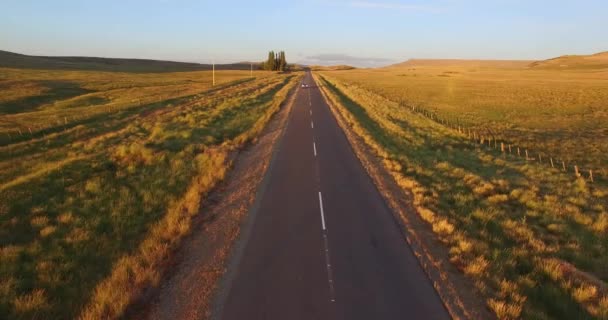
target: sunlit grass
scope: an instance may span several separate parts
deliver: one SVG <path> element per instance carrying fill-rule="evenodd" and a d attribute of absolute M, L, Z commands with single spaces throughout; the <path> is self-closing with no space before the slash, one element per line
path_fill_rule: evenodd
<path fill-rule="evenodd" d="M 440 116 L 486 137 L 495 137 L 531 151 L 531 156 L 537 157 L 539 152 L 547 160 L 551 157 L 565 161 L 568 166 L 576 165 L 600 170 L 608 176 L 608 133 L 606 125 L 608 121 L 608 109 L 605 103 L 608 99 L 608 69 L 584 69 L 562 70 L 528 68 L 526 64 L 475 64 L 457 63 L 445 65 L 425 64 L 413 65 L 378 69 L 368 69 L 341 71 L 327 73 L 336 79 L 368 89 L 393 101 L 435 112 Z"/>
<path fill-rule="evenodd" d="M 257 135 L 297 81 L 297 76 L 260 73 L 255 79 L 249 78 L 249 72 L 233 71 L 219 73 L 222 83 L 212 89 L 208 72 L 173 74 L 117 74 L 96 72 L 26 71 L 4 70 L 2 75 L 23 79 L 52 77 L 72 79 L 108 101 L 69 97 L 22 112 L 0 115 L 5 133 L 21 128 L 23 134 L 18 139 L 4 140 L 0 150 L 0 313 L 8 318 L 81 318 L 96 319 L 119 316 L 129 302 L 147 286 L 156 284 L 164 267 L 163 262 L 182 236 L 189 231 L 191 217 L 199 212 L 199 205 L 208 191 L 224 177 L 230 165 L 229 154 Z M 30 121 L 44 124 L 41 131 L 23 133 L 23 124 Z M 54 123 L 54 119 L 67 115 L 67 122 Z M 77 101 L 95 102 L 91 105 L 77 106 Z M 141 87 L 135 91 L 121 86 Z"/>
<path fill-rule="evenodd" d="M 320 83 L 330 99 L 348 119 L 354 131 L 360 135 L 377 154 L 400 186 L 412 191 L 414 205 L 421 218 L 427 222 L 436 235 L 449 249 L 450 261 L 472 280 L 480 294 L 486 298 L 488 307 L 501 319 L 533 318 L 538 319 L 589 319 L 605 317 L 604 296 L 591 288 L 608 280 L 608 234 L 605 227 L 608 207 L 608 187 L 603 183 L 590 183 L 584 179 L 521 158 L 505 156 L 496 150 L 481 146 L 456 130 L 452 130 L 356 84 L 352 84 L 344 75 L 335 76 L 336 72 L 322 72 Z"/>

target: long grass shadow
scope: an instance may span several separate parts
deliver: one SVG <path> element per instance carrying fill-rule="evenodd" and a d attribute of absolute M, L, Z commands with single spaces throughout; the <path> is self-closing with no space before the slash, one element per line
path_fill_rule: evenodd
<path fill-rule="evenodd" d="M 35 81 L 39 84 L 47 88 L 47 91 L 40 95 L 26 97 L 15 101 L 0 103 L 0 114 L 13 114 L 32 111 L 37 109 L 41 106 L 59 100 L 72 98 L 81 95 L 94 92 L 96 91 L 81 88 L 78 83 L 66 81 L 55 81 L 45 80 L 43 81 Z"/>
<path fill-rule="evenodd" d="M 9 141 L 5 136 L 0 136 L 0 147 L 16 143 L 26 141 L 35 140 L 23 147 L 16 150 L 8 150 L 0 155 L 0 160 L 3 160 L 30 155 L 45 149 L 47 150 L 64 146 L 78 140 L 84 140 L 110 132 L 122 129 L 130 123 L 134 117 L 144 114 L 150 113 L 170 105 L 180 104 L 204 94 L 213 93 L 233 87 L 254 80 L 252 78 L 238 80 L 224 84 L 203 93 L 168 99 L 148 104 L 123 109 L 113 113 L 102 113 L 86 118 L 80 120 L 72 121 L 64 125 L 52 127 L 35 132 L 33 135 L 25 135 L 14 137 Z M 80 126 L 85 126 L 80 130 L 74 132 L 74 128 Z M 54 136 L 43 139 L 48 135 L 54 135 Z"/>
<path fill-rule="evenodd" d="M 164 216 L 170 206 L 186 192 L 200 165 L 199 153 L 168 146 L 157 149 L 145 161 L 139 152 L 147 152 L 142 145 L 147 136 L 138 132 L 117 138 L 110 145 L 125 147 L 128 153 L 121 156 L 108 149 L 86 160 L 73 162 L 57 170 L 33 179 L 27 183 L 0 192 L 0 201 L 7 206 L 0 206 L 0 247 L 16 248 L 16 259 L 3 261 L 0 277 L 14 284 L 0 302 L 0 311 L 9 317 L 29 317 L 27 313 L 16 314 L 11 302 L 20 295 L 30 293 L 35 289 L 43 288 L 48 304 L 44 310 L 45 317 L 66 319 L 74 318 L 82 305 L 88 301 L 96 285 L 110 274 L 116 261 L 136 248 L 142 240 L 150 226 Z M 228 106 L 208 122 L 194 122 L 198 126 L 212 125 L 212 131 L 223 130 L 214 143 L 220 143 L 248 129 L 263 112 L 275 94 L 290 81 L 286 80 L 271 86 L 262 96 L 245 100 L 236 106 Z M 148 122 L 140 120 L 134 124 L 134 130 L 146 130 Z M 172 112 L 162 115 L 170 123 L 178 120 Z M 179 143 L 200 143 L 198 136 L 192 135 L 189 139 Z M 192 128 L 179 126 L 171 129 L 177 132 Z M 202 106 L 202 112 L 211 112 Z M 245 122 L 236 120 L 245 117 Z M 206 166 L 204 170 L 215 170 Z M 225 100 L 228 105 L 233 100 Z"/>
<path fill-rule="evenodd" d="M 351 113 L 353 114 L 365 130 L 379 140 L 378 142 L 390 151 L 399 150 L 399 144 L 395 141 L 393 137 L 387 136 L 384 129 L 368 115 L 366 110 L 343 93 L 334 85 L 330 81 L 325 81 L 323 85 L 333 92 L 336 96 L 341 104 Z"/>
<path fill-rule="evenodd" d="M 182 103 L 188 100 L 204 94 L 211 94 L 225 90 L 238 85 L 253 81 L 256 78 L 245 78 L 231 81 L 206 90 L 204 92 L 191 95 L 167 99 L 149 104 L 127 108 L 121 110 L 113 113 L 102 113 L 83 119 L 71 121 L 70 122 L 36 131 L 31 134 L 27 133 L 23 133 L 17 136 L 14 131 L 12 135 L 6 134 L 0 135 L 0 147 L 31 140 L 43 138 L 48 135 L 59 133 L 66 132 L 75 127 L 81 125 L 87 125 L 104 122 L 102 121 L 109 117 L 114 120 L 127 118 L 134 115 L 147 112 L 151 112 L 170 104 L 175 104 Z M 103 130 L 103 132 L 108 132 L 108 130 Z M 3 155 L 0 155 L 1 160 Z"/>

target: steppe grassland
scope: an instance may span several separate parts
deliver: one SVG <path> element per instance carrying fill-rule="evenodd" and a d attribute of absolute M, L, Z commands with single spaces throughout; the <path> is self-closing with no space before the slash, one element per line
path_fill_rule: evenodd
<path fill-rule="evenodd" d="M 228 154 L 255 137 L 286 98 L 299 76 L 258 72 L 250 79 L 248 71 L 223 71 L 216 74 L 218 85 L 211 87 L 211 72 L 147 74 L 71 71 L 47 71 L 2 69 L 0 75 L 3 92 L 0 104 L 0 146 L 0 313 L 10 318 L 50 317 L 55 318 L 98 318 L 119 316 L 126 306 L 147 285 L 156 283 L 159 279 L 163 260 L 189 228 L 191 217 L 198 212 L 203 197 L 225 174 L 230 165 Z"/>
<path fill-rule="evenodd" d="M 320 84 L 331 100 L 348 119 L 354 129 L 383 160 L 385 165 L 400 186 L 413 192 L 415 206 L 419 215 L 448 248 L 451 262 L 474 282 L 477 289 L 486 299 L 488 306 L 500 319 L 608 319 L 608 299 L 606 291 L 608 256 L 608 185 L 597 183 L 592 184 L 584 178 L 576 178 L 571 174 L 519 158 L 501 155 L 498 151 L 479 146 L 463 135 L 376 93 L 388 96 L 400 91 L 396 74 L 391 82 L 378 74 L 391 71 L 359 70 L 350 72 L 320 72 Z M 429 83 L 442 83 L 427 74 L 418 86 L 414 80 L 403 85 L 413 98 L 403 92 L 403 99 L 447 100 Z M 471 124 L 485 113 L 469 107 Z M 469 87 L 468 95 L 483 92 Z M 382 88 L 382 82 L 391 89 Z"/>
<path fill-rule="evenodd" d="M 593 69 L 569 65 L 569 69 L 529 67 L 529 62 L 506 61 L 502 62 L 477 62 L 447 61 L 443 63 L 431 60 L 404 64 L 395 67 L 331 72 L 332 77 L 368 89 L 393 101 L 430 110 L 465 127 L 488 137 L 496 137 L 528 150 L 536 156 L 539 152 L 547 159 L 551 157 L 565 161 L 568 166 L 576 165 L 600 171 L 604 176 L 608 176 L 608 102 L 608 69 Z"/>

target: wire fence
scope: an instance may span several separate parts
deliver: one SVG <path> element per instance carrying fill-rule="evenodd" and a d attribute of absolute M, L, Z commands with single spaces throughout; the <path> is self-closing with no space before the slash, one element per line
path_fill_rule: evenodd
<path fill-rule="evenodd" d="M 580 166 L 576 163 L 557 156 L 550 155 L 545 152 L 534 150 L 519 146 L 512 142 L 498 136 L 500 135 L 481 131 L 470 127 L 466 127 L 462 121 L 453 118 L 443 117 L 435 111 L 424 107 L 409 105 L 402 101 L 397 103 L 402 107 L 406 108 L 460 134 L 465 137 L 470 141 L 474 143 L 500 153 L 505 157 L 509 156 L 524 160 L 531 163 L 535 163 L 565 172 L 570 173 L 577 178 L 583 178 L 591 182 L 596 182 L 601 181 L 605 183 L 608 182 L 608 170 L 605 168 L 594 168 L 587 166 Z M 394 101 L 389 98 L 381 94 L 378 94 L 389 101 Z"/>

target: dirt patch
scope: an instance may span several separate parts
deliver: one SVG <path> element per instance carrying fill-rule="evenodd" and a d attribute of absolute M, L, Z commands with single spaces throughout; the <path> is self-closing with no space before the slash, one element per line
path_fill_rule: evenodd
<path fill-rule="evenodd" d="M 268 124 L 257 139 L 249 146 L 241 151 L 232 154 L 233 166 L 226 179 L 209 194 L 198 215 L 194 218 L 191 234 L 185 238 L 169 264 L 168 270 L 172 270 L 161 281 L 158 287 L 145 294 L 143 299 L 130 307 L 124 318 L 135 319 L 206 319 L 211 315 L 213 298 L 222 276 L 226 270 L 229 256 L 248 214 L 250 208 L 253 204 L 259 187 L 269 166 L 278 140 L 282 135 L 298 89 L 296 87 L 279 111 Z"/>
<path fill-rule="evenodd" d="M 431 228 L 417 213 L 413 205 L 413 195 L 407 190 L 400 187 L 382 163 L 381 159 L 371 150 L 362 137 L 355 133 L 348 119 L 342 114 L 343 110 L 333 104 L 326 96 L 325 88 L 321 88 L 322 94 L 356 154 L 394 215 L 406 240 L 412 249 L 453 319 L 495 319 L 494 315 L 488 310 L 483 299 L 473 291 L 474 285 L 471 280 L 467 278 L 453 265 L 449 261 L 448 249 L 436 238 Z"/>

